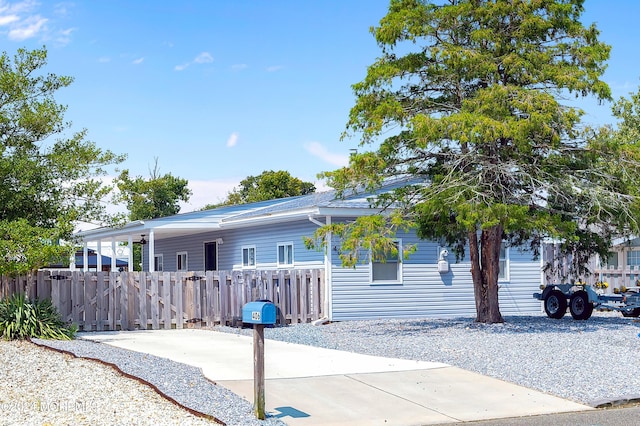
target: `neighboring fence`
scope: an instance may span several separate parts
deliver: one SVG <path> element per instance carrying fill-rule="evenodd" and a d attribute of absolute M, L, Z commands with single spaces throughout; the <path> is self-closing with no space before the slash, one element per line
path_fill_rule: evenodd
<path fill-rule="evenodd" d="M 245 303 L 260 299 L 268 299 L 276 304 L 279 324 L 307 322 L 324 317 L 324 270 L 318 269 L 300 270 L 213 271 L 201 272 L 94 272 L 43 270 L 34 275 L 4 280 L 0 283 L 0 299 L 16 292 L 26 293 L 29 298 L 51 298 L 65 321 L 75 323 L 84 331 L 185 328 L 216 324 L 237 325 L 241 323 L 242 307 Z"/>

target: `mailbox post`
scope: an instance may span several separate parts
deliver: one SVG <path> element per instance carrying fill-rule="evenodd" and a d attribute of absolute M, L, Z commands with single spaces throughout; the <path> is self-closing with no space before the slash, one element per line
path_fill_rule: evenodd
<path fill-rule="evenodd" d="M 265 380 L 264 369 L 264 326 L 275 324 L 276 320 L 276 312 L 275 305 L 269 301 L 257 301 L 244 304 L 242 312 L 242 319 L 244 323 L 253 324 L 254 391 L 254 412 L 257 418 L 261 420 L 265 420 L 265 389 L 264 384 Z"/>

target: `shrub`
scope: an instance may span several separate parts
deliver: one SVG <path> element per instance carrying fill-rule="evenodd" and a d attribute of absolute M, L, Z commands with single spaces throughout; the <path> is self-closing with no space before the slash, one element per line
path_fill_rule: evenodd
<path fill-rule="evenodd" d="M 60 315 L 50 299 L 30 301 L 27 300 L 23 294 L 15 294 L 0 301 L 0 336 L 7 340 L 24 339 L 32 337 L 37 338 L 67 340 L 73 339 L 78 328 L 73 325 L 68 325 L 63 322 Z"/>

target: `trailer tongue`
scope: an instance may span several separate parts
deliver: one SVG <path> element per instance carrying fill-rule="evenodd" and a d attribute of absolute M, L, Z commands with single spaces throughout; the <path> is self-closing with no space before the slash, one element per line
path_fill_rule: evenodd
<path fill-rule="evenodd" d="M 559 319 L 564 316 L 568 308 L 574 320 L 585 320 L 590 318 L 594 309 L 605 309 L 619 311 L 626 317 L 640 317 L 640 288 L 636 287 L 628 289 L 621 294 L 600 294 L 591 285 L 573 284 L 549 284 L 544 287 L 542 292 L 533 294 L 534 298 L 543 301 L 546 314 L 551 318 Z"/>

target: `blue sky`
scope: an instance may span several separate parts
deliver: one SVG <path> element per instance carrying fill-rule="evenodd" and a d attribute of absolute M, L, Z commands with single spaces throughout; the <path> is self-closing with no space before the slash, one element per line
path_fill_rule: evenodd
<path fill-rule="evenodd" d="M 160 172 L 188 179 L 194 194 L 183 213 L 219 201 L 243 178 L 269 170 L 285 170 L 306 181 L 315 182 L 317 173 L 346 165 L 350 148 L 357 148 L 357 139 L 339 140 L 354 100 L 351 85 L 361 80 L 380 52 L 368 30 L 386 14 L 388 0 L 152 0 L 12 1 L 0 0 L 0 49 L 11 54 L 21 47 L 36 48 L 46 45 L 49 55 L 48 72 L 75 77 L 73 85 L 58 92 L 58 101 L 69 106 L 66 116 L 76 130 L 88 128 L 88 138 L 104 148 L 129 155 L 120 167 L 129 169 L 133 175 L 147 176 L 157 156 Z M 614 46 L 605 78 L 617 98 L 637 89 L 640 75 L 638 48 L 640 41 L 637 19 L 640 14 L 640 2 L 633 0 L 585 0 L 584 23 L 597 22 L 602 40 Z M 588 112 L 585 121 L 601 124 L 611 122 L 610 107 L 587 99 L 579 104 Z"/>

